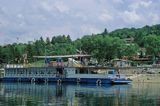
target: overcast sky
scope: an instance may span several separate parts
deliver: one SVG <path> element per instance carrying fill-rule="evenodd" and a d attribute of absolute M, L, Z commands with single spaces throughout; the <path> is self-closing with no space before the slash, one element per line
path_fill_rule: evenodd
<path fill-rule="evenodd" d="M 95 33 L 95 34 L 101 32 L 106 28 L 110 31 L 113 31 L 114 29 L 128 27 L 142 27 L 146 25 L 160 24 L 160 0 L 0 0 L 0 44 L 6 44 L 16 42 L 22 42 L 33 41 L 40 38 L 40 36 L 46 37 L 50 37 L 63 34 L 70 35 L 72 39 L 80 38 L 84 35 Z"/>

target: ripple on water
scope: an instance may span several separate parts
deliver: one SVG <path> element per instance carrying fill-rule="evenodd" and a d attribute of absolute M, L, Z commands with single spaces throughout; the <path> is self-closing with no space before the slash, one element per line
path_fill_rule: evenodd
<path fill-rule="evenodd" d="M 160 85 L 158 84 L 149 83 L 141 84 L 135 83 L 131 85 L 103 85 L 99 86 L 93 85 L 73 85 L 65 84 L 61 85 L 51 84 L 37 84 L 9 83 L 0 83 L 0 106 L 58 106 L 96 106 L 100 105 L 104 106 L 108 105 L 109 106 L 113 106 L 117 105 L 122 106 L 126 105 L 135 106 L 147 106 L 149 105 L 156 106 L 160 105 Z"/>

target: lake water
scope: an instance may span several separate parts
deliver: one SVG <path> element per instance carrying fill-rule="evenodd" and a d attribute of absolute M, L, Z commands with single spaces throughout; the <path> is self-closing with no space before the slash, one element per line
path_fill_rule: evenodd
<path fill-rule="evenodd" d="M 93 85 L 85 85 L 87 84 L 81 85 L 69 85 L 64 84 L 60 85 L 54 84 L 43 84 L 11 83 L 0 83 L 0 106 L 160 106 L 160 84 L 146 83 L 136 83 L 128 85 L 103 85 L 99 86 Z"/>

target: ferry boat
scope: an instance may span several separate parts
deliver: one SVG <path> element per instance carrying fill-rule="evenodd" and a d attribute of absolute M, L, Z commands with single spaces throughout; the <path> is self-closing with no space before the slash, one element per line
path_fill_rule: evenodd
<path fill-rule="evenodd" d="M 56 61 L 58 61 L 56 66 L 52 66 L 48 65 L 43 67 L 25 67 L 21 66 L 13 67 L 5 67 L 4 76 L 2 79 L 2 81 L 11 82 L 32 82 L 32 83 L 36 82 L 40 83 L 41 82 L 47 83 L 51 82 L 55 82 L 59 84 L 64 83 L 86 83 L 105 84 L 122 84 L 123 81 L 123 84 L 127 84 L 131 82 L 131 80 L 126 78 L 125 76 L 118 73 L 117 72 L 117 71 L 112 68 L 101 67 L 95 66 L 82 66 L 76 61 L 72 58 L 68 59 L 69 60 L 68 65 L 62 65 L 62 63 L 60 57 L 62 58 L 62 56 L 58 56 L 59 59 Z M 53 57 L 47 57 L 48 58 L 56 58 L 52 56 Z M 71 56 L 67 56 L 69 57 L 73 57 L 73 55 Z M 43 57 L 38 57 L 41 58 L 45 58 Z M 59 62 L 61 63 L 59 66 Z M 46 55 L 45 57 L 46 59 Z M 83 56 L 84 58 L 84 55 Z M 71 64 L 73 65 L 70 65 Z"/>

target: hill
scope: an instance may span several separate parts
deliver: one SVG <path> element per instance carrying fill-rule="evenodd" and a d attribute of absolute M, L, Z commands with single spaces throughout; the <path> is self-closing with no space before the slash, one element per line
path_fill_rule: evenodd
<path fill-rule="evenodd" d="M 44 40 L 41 36 L 40 39 L 33 42 L 28 42 L 27 44 L 23 43 L 19 43 L 9 44 L 4 46 L 0 46 L 0 62 L 3 63 L 29 63 L 34 61 L 33 55 L 60 55 L 75 54 L 78 50 L 82 50 L 84 53 L 93 55 L 96 59 L 97 58 L 99 63 L 105 61 L 110 61 L 111 59 L 118 58 L 122 58 L 126 57 L 129 59 L 131 59 L 136 56 L 144 56 L 148 55 L 152 56 L 154 61 L 158 56 L 159 58 L 160 48 L 160 24 L 156 24 L 158 25 L 149 26 L 145 26 L 141 28 L 128 28 L 118 29 L 111 32 L 108 32 L 106 28 L 103 32 L 99 34 L 85 35 L 80 39 L 77 39 L 73 41 L 72 40 L 69 35 L 65 35 L 53 36 L 51 40 L 48 37 Z"/>

